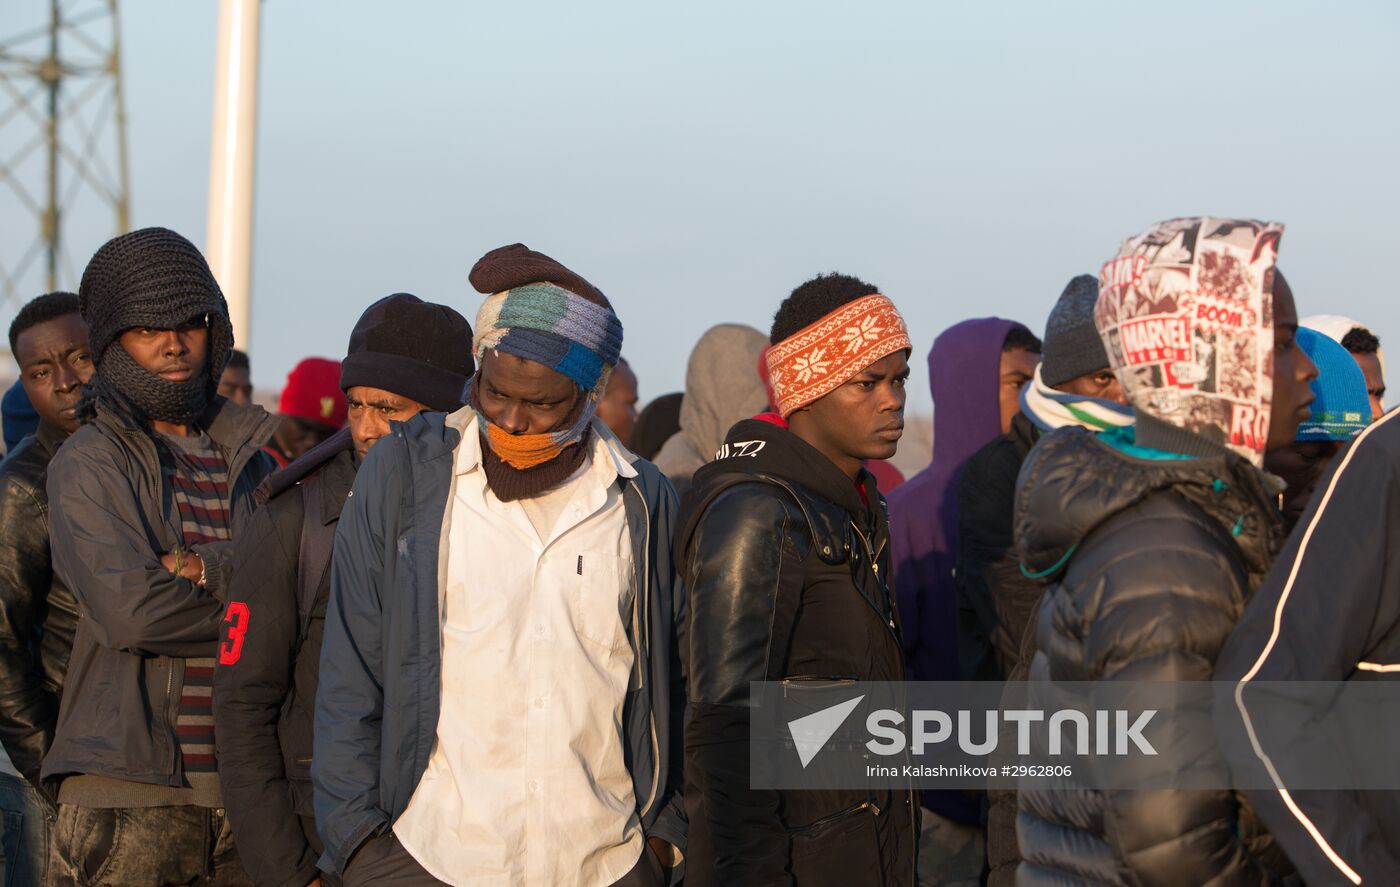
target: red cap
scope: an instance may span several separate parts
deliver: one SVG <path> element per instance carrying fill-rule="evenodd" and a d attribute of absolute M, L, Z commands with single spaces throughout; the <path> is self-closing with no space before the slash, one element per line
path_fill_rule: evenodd
<path fill-rule="evenodd" d="M 344 425 L 347 415 L 347 401 L 340 387 L 341 365 L 339 361 L 316 357 L 303 359 L 291 370 L 280 396 L 278 410 L 280 414 L 306 419 L 338 430 Z"/>

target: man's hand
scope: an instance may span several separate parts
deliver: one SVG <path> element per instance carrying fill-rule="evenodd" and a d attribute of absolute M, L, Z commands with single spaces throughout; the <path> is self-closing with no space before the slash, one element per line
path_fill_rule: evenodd
<path fill-rule="evenodd" d="M 316 878 L 315 878 L 306 885 L 306 887 L 322 887 L 322 882 L 318 875 Z"/>
<path fill-rule="evenodd" d="M 177 557 L 174 551 L 161 556 L 160 560 L 163 567 L 168 571 L 192 582 L 198 584 L 204 574 L 204 565 L 200 556 L 191 552 L 182 552 L 179 557 L 180 568 L 177 574 L 176 567 Z"/>

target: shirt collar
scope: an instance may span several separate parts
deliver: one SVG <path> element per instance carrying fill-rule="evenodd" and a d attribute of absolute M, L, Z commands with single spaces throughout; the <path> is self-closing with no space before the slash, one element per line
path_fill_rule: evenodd
<path fill-rule="evenodd" d="M 599 419 L 594 417 L 592 421 L 594 454 L 594 463 L 609 462 L 616 475 L 622 478 L 635 478 L 638 473 L 634 465 L 639 457 L 626 448 L 611 430 Z"/>
<path fill-rule="evenodd" d="M 458 431 L 460 435 L 460 441 L 454 457 L 454 475 L 463 475 L 479 470 L 481 466 L 481 449 L 480 434 L 478 430 L 478 418 L 474 409 L 469 406 L 465 406 L 447 416 L 446 425 Z"/>

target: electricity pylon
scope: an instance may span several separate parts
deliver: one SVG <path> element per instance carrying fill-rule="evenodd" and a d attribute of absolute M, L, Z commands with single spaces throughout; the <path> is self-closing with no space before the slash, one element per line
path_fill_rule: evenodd
<path fill-rule="evenodd" d="M 0 33 L 0 219 L 5 233 L 0 238 L 0 317 L 5 327 L 17 309 L 30 298 L 54 289 L 76 289 L 85 259 L 104 239 L 129 229 L 129 180 L 117 0 L 51 0 L 34 4 L 27 27 L 12 33 Z M 21 0 L 5 0 L 7 30 L 24 17 Z"/>

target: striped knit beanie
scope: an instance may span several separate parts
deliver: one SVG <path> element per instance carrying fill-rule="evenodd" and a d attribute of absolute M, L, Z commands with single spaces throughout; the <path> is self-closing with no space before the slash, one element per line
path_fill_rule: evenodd
<path fill-rule="evenodd" d="M 474 381 L 468 384 L 465 399 L 477 409 L 482 433 L 489 446 L 489 457 L 483 460 L 489 486 L 503 502 L 538 495 L 568 478 L 587 456 L 585 442 L 610 375 L 619 360 L 623 336 L 622 326 L 605 296 L 583 278 L 547 256 L 516 244 L 490 251 L 475 264 L 468 278 L 478 291 L 490 294 L 478 313 L 476 323 L 476 352 L 479 368 L 488 351 L 507 353 L 542 365 L 571 379 L 583 394 L 560 427 L 539 434 L 511 434 L 492 423 L 478 406 Z"/>
<path fill-rule="evenodd" d="M 600 397 L 611 372 L 619 360 L 623 337 L 622 325 L 605 296 L 588 281 L 556 261 L 519 243 L 490 251 L 475 264 L 468 278 L 477 291 L 488 295 L 475 320 L 477 362 L 490 350 L 505 352 L 541 364 L 572 379 L 584 391 Z"/>

